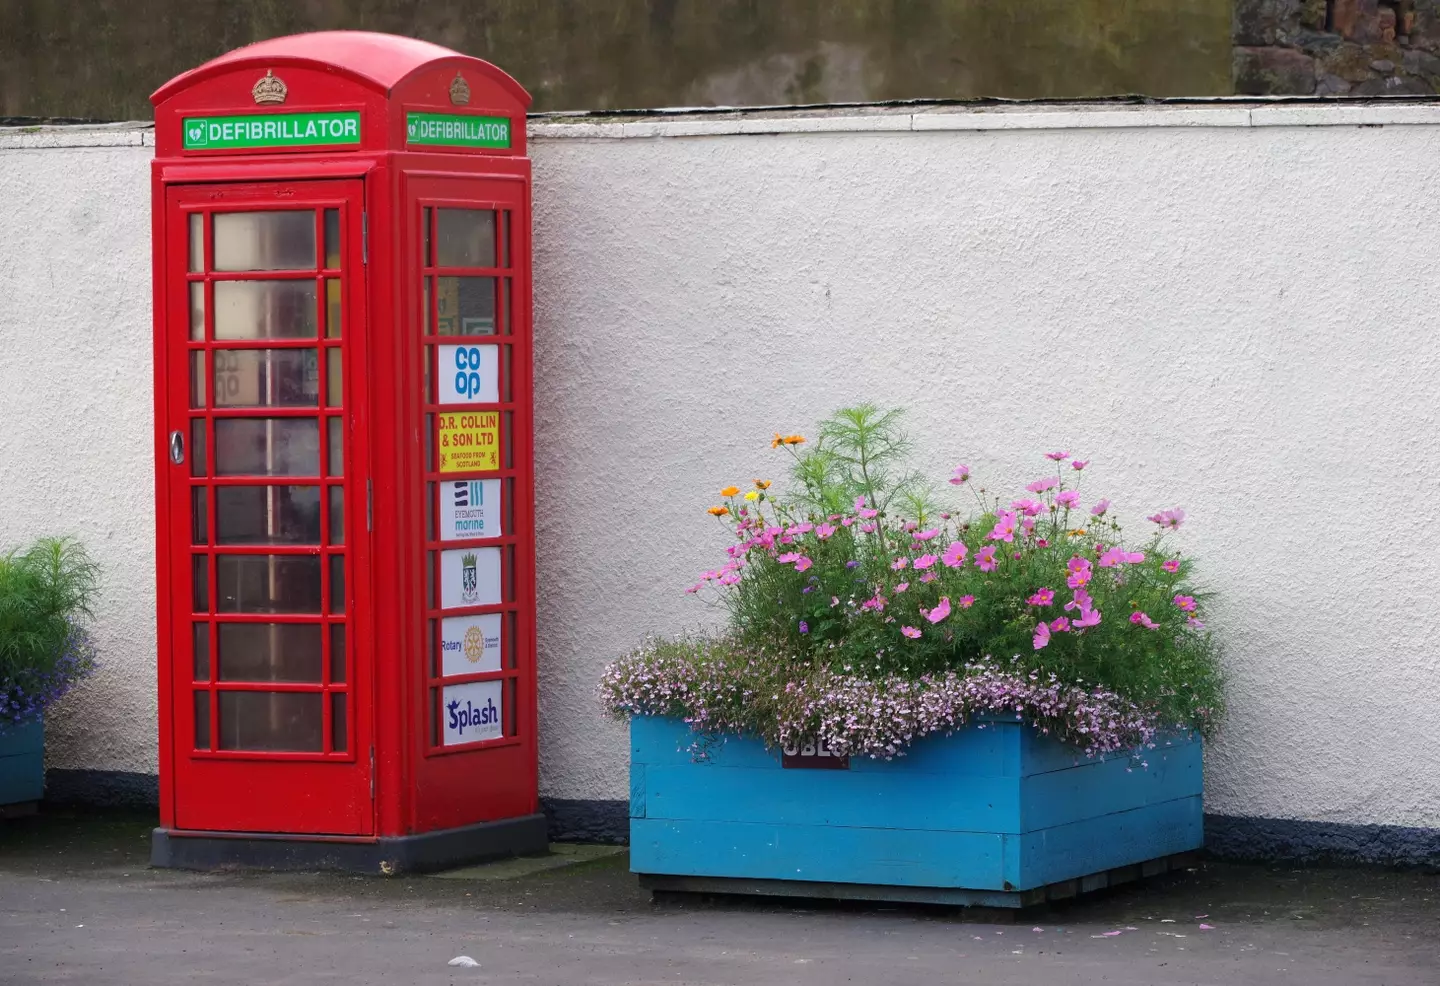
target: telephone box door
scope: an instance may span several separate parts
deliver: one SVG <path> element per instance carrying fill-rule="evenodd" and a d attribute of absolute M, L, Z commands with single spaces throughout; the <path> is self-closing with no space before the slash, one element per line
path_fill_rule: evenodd
<path fill-rule="evenodd" d="M 166 335 L 163 407 L 167 408 L 172 674 L 176 825 L 179 829 L 362 835 L 374 833 L 367 509 L 369 465 L 366 435 L 363 191 L 358 179 L 175 187 L 166 198 Z"/>

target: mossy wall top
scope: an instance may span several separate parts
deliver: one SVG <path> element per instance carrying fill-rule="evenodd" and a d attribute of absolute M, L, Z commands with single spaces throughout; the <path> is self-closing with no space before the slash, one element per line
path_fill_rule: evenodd
<path fill-rule="evenodd" d="M 741 105 L 992 96 L 1023 98 L 1090 97 L 1109 94 L 1225 95 L 1231 87 L 1231 3 L 1227 0 L 652 0 L 251 0 L 150 0 L 140 5 L 120 0 L 13 0 L 0 6 L 0 117 L 70 117 L 107 120 L 150 118 L 148 94 L 171 77 L 233 48 L 268 37 L 314 30 L 365 29 L 419 37 L 492 61 L 514 75 L 535 97 L 537 110 L 630 108 L 687 105 Z"/>

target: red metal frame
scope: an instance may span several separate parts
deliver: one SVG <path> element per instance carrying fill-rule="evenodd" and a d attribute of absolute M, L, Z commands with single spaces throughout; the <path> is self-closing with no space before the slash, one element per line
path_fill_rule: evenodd
<path fill-rule="evenodd" d="M 533 814 L 538 806 L 537 779 L 529 164 L 523 131 L 529 98 L 514 80 L 487 63 L 420 42 L 358 32 L 331 32 L 265 42 L 231 53 L 174 80 L 155 94 L 157 155 L 153 170 L 159 655 L 162 826 L 179 834 L 213 831 L 287 833 L 338 841 L 411 834 Z M 330 700 L 325 699 L 325 747 L 315 754 L 194 750 L 192 689 L 217 689 L 214 554 L 321 556 L 322 599 L 329 599 L 330 554 L 346 556 L 347 677 L 343 685 L 329 681 L 331 634 L 323 631 L 324 675 L 321 684 L 223 683 L 224 690 L 346 692 L 349 740 L 344 751 L 331 750 Z M 463 408 L 435 404 L 423 390 L 424 359 L 431 359 L 430 380 L 438 380 L 434 347 L 465 339 L 427 334 L 432 312 L 422 312 L 422 279 L 436 275 L 508 278 L 510 331 L 474 340 L 509 348 L 509 393 L 498 403 L 462 407 L 501 412 L 511 428 L 506 467 L 490 473 L 437 473 L 422 430 L 439 414 Z M 341 208 L 346 257 L 340 271 L 235 273 L 187 273 L 187 215 L 263 208 L 314 209 L 320 234 L 325 208 Z M 314 279 L 321 321 L 326 313 L 325 277 L 342 278 L 344 329 L 338 339 L 228 341 L 190 341 L 188 284 L 205 284 L 207 324 L 214 318 L 213 284 L 230 279 Z M 319 485 L 322 541 L 329 531 L 329 484 L 344 487 L 345 537 L 341 548 L 216 545 L 214 492 L 208 493 L 208 549 L 191 546 L 190 487 Z M 501 604 L 442 611 L 445 616 L 506 612 L 503 669 L 443 678 L 429 662 L 442 612 L 425 594 L 427 582 L 440 592 L 439 550 L 500 545 L 510 560 Z M 208 375 L 216 349 L 316 349 L 321 407 L 233 410 L 189 407 L 189 354 L 200 352 Z M 320 477 L 214 477 L 213 421 L 235 416 L 320 419 Z M 185 150 L 181 132 L 184 117 L 342 111 L 361 113 L 359 145 L 309 149 Z M 434 269 L 421 254 L 424 207 L 494 209 L 509 214 L 508 267 Z M 440 481 L 500 477 L 509 525 L 499 538 L 441 542 L 426 526 L 426 496 L 438 526 Z M 491 680 L 511 682 L 502 738 L 453 746 L 437 745 L 434 722 L 444 686 Z M 406 148 L 408 112 L 505 117 L 510 121 L 511 148 Z M 349 423 L 341 481 L 326 478 L 326 360 L 329 347 L 345 353 L 343 418 Z M 193 419 L 206 421 L 210 476 L 194 478 L 168 460 L 168 435 Z M 192 617 L 190 557 L 209 551 L 210 615 Z M 209 682 L 191 683 L 191 623 L 209 621 Z M 285 80 L 290 94 L 284 106 L 255 106 L 250 87 L 268 72 Z M 329 623 L 330 615 L 223 614 L 223 622 Z M 457 73 L 469 84 L 472 102 L 457 107 L 449 96 Z M 212 740 L 220 724 L 211 694 Z"/>

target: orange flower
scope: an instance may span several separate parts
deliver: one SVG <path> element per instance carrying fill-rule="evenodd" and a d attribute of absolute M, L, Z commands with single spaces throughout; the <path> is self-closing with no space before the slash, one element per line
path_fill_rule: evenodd
<path fill-rule="evenodd" d="M 1083 536 L 1087 533 L 1085 529 L 1079 528 L 1080 529 L 1075 529 L 1068 532 L 1070 536 Z"/>
<path fill-rule="evenodd" d="M 732 497 L 737 495 L 740 491 L 738 487 L 731 485 L 721 490 L 719 494 L 723 497 Z"/>
<path fill-rule="evenodd" d="M 713 506 L 709 508 L 707 512 L 713 516 L 719 517 L 725 515 L 729 512 L 727 508 L 722 506 Z"/>
<path fill-rule="evenodd" d="M 774 449 L 786 441 L 779 433 L 775 433 L 772 441 L 771 448 Z"/>
<path fill-rule="evenodd" d="M 794 445 L 804 443 L 806 440 L 802 435 L 791 435 L 782 439 L 783 443 L 787 445 Z"/>
<path fill-rule="evenodd" d="M 756 487 L 762 490 L 766 490 L 772 485 L 772 481 L 756 479 L 754 483 Z"/>

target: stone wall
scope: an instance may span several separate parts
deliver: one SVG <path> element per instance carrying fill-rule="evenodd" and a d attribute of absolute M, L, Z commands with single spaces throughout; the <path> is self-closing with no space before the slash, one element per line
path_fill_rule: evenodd
<path fill-rule="evenodd" d="M 1363 96 L 1434 93 L 1440 90 L 1440 0 L 1236 0 L 1234 66 L 1235 91 L 1240 94 L 1269 95 L 1342 95 Z"/>

